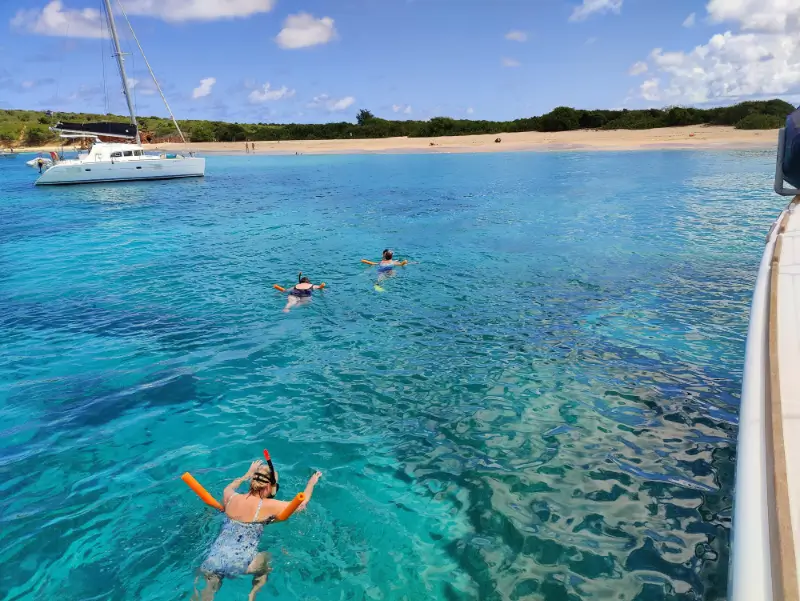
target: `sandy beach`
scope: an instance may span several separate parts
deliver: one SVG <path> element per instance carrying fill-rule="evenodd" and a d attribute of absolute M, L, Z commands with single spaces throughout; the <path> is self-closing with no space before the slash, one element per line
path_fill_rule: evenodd
<path fill-rule="evenodd" d="M 714 126 L 691 126 L 642 130 L 582 130 L 550 133 L 530 132 L 427 138 L 383 138 L 379 139 L 270 141 L 255 141 L 255 154 L 322 154 L 429 153 L 510 152 L 527 151 L 610 151 L 676 149 L 744 149 L 773 148 L 777 141 L 777 130 L 737 130 L 732 127 Z M 202 154 L 245 154 L 244 142 L 212 142 L 204 143 L 144 145 L 149 150 L 179 151 L 187 149 Z M 33 151 L 57 149 L 46 147 L 25 150 Z"/>

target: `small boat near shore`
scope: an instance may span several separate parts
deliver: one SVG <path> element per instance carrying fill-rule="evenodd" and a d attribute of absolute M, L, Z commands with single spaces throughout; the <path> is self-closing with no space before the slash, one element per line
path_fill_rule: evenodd
<path fill-rule="evenodd" d="M 729 601 L 797 601 L 800 596 L 800 574 L 798 570 L 800 551 L 800 113 L 799 109 L 788 117 L 786 126 L 779 134 L 774 190 L 777 194 L 793 198 L 770 228 L 760 264 L 752 301 L 746 348 L 740 409 L 728 597 Z"/>
<path fill-rule="evenodd" d="M 48 157 L 41 156 L 41 154 L 36 157 L 36 158 L 26 161 L 26 165 L 33 168 L 43 168 L 51 166 L 53 163 L 53 159 Z"/>

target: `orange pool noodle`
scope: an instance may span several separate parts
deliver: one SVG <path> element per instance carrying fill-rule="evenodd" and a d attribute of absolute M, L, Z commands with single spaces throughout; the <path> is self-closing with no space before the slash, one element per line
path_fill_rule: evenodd
<path fill-rule="evenodd" d="M 324 289 L 326 286 L 327 285 L 323 282 L 319 285 L 319 289 Z"/>
<path fill-rule="evenodd" d="M 304 493 L 298 493 L 295 497 L 283 511 L 276 517 L 277 521 L 283 521 L 289 518 L 305 500 L 305 496 Z"/>
<path fill-rule="evenodd" d="M 180 477 L 200 498 L 204 502 L 208 505 L 217 509 L 220 511 L 224 511 L 224 507 L 195 479 L 192 475 L 187 472 Z"/>
<path fill-rule="evenodd" d="M 361 259 L 361 262 L 365 264 L 373 266 L 378 264 L 375 262 L 364 259 Z"/>
<path fill-rule="evenodd" d="M 286 289 L 276 284 L 273 287 L 277 290 L 282 292 L 286 292 Z"/>

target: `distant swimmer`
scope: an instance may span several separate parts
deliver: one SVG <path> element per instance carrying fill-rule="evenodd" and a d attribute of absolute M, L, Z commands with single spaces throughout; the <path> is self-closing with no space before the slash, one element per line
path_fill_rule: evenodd
<path fill-rule="evenodd" d="M 377 267 L 378 275 L 377 281 L 374 288 L 379 291 L 384 291 L 380 284 L 386 278 L 394 275 L 394 267 L 404 266 L 408 264 L 408 260 L 398 261 L 393 259 L 393 251 L 389 249 L 385 249 L 382 254 L 382 260 L 379 262 L 373 262 L 362 258 L 363 263 Z"/>
<path fill-rule="evenodd" d="M 305 304 L 311 299 L 313 291 L 323 289 L 326 285 L 324 282 L 318 285 L 311 284 L 309 277 L 304 276 L 301 271 L 298 275 L 298 283 L 288 290 L 278 285 L 273 285 L 277 290 L 288 293 L 287 303 L 282 312 L 288 313 L 291 308 L 299 304 Z"/>
<path fill-rule="evenodd" d="M 278 475 L 272 464 L 269 454 L 265 451 L 266 462 L 254 461 L 245 475 L 232 481 L 224 490 L 222 508 L 225 514 L 225 520 L 221 530 L 200 569 L 207 582 L 199 598 L 203 601 L 212 601 L 224 578 L 232 578 L 243 575 L 253 575 L 252 586 L 248 600 L 253 601 L 264 584 L 271 569 L 268 553 L 257 551 L 265 525 L 273 523 L 291 504 L 274 498 L 279 490 Z M 308 481 L 303 496 L 303 501 L 297 508 L 302 511 L 311 498 L 314 488 L 321 476 L 321 472 L 315 472 Z M 249 480 L 249 491 L 245 494 L 237 493 L 237 489 L 245 480 Z M 193 600 L 198 598 L 196 590 Z"/>

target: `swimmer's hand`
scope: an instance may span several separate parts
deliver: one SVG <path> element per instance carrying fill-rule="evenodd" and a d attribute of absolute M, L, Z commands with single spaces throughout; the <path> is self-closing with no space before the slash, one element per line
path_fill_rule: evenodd
<path fill-rule="evenodd" d="M 252 477 L 263 463 L 261 460 L 257 460 L 252 462 L 247 472 L 243 478 L 248 479 Z"/>

